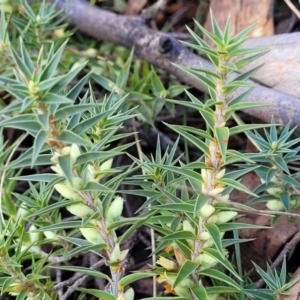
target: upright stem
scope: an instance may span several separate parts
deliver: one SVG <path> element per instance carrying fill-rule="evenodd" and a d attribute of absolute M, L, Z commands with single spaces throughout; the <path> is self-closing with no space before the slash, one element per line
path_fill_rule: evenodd
<path fill-rule="evenodd" d="M 203 179 L 202 189 L 202 193 L 208 195 L 215 189 L 224 187 L 223 185 L 217 182 L 218 178 L 217 177 L 222 169 L 223 161 L 220 148 L 217 139 L 215 129 L 213 133 L 214 140 L 210 141 L 209 148 L 209 154 L 205 158 L 205 163 L 207 167 L 206 172 L 202 175 Z M 216 80 L 217 103 L 219 103 L 215 105 L 214 120 L 215 118 L 215 128 L 221 128 L 225 127 L 226 123 L 225 117 L 227 108 L 224 86 L 226 84 L 227 76 L 226 72 L 224 72 L 224 66 L 226 66 L 226 57 L 220 54 L 220 59 L 218 69 L 217 71 L 221 78 Z M 200 254 L 204 242 L 200 238 L 195 241 L 193 255 L 192 253 L 192 258 L 193 262 Z M 209 217 L 200 217 L 199 220 L 197 236 L 200 237 L 201 233 L 205 231 L 205 224 Z M 208 204 L 212 204 L 213 198 L 208 201 Z"/>

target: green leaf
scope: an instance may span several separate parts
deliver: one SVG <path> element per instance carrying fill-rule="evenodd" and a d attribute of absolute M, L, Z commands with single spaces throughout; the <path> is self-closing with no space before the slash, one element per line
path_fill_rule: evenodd
<path fill-rule="evenodd" d="M 229 57 L 240 56 L 253 53 L 261 52 L 265 52 L 265 51 L 269 52 L 271 50 L 267 48 L 257 47 L 255 48 L 237 48 L 234 50 L 230 51 Z"/>
<path fill-rule="evenodd" d="M 17 128 L 17 129 L 33 131 L 38 132 L 40 129 L 40 125 L 36 120 L 35 116 L 32 114 L 22 114 L 24 115 L 17 116 L 4 120 L 3 119 L 0 123 L 0 127 Z"/>
<path fill-rule="evenodd" d="M 102 119 L 103 119 L 110 115 L 113 111 L 112 109 L 110 110 L 108 110 L 102 113 L 97 114 L 97 115 L 87 119 L 77 124 L 72 128 L 71 129 L 73 133 L 80 135 L 86 132 L 96 124 Z"/>
<path fill-rule="evenodd" d="M 32 181 L 45 182 L 49 182 L 57 178 L 57 175 L 55 174 L 36 174 L 32 175 L 22 176 L 13 177 L 11 178 L 15 180 L 26 181 Z"/>
<path fill-rule="evenodd" d="M 59 76 L 42 81 L 44 82 L 39 82 L 38 88 L 40 92 L 45 91 L 49 90 L 61 81 L 63 77 L 63 75 L 61 75 Z M 52 96 L 51 98 L 53 98 Z M 43 99 L 42 100 L 43 102 Z"/>
<path fill-rule="evenodd" d="M 193 299 L 202 300 L 208 300 L 208 296 L 206 292 L 206 288 L 201 284 L 199 284 L 199 285 L 191 289 L 190 289 L 194 297 L 193 298 Z"/>
<path fill-rule="evenodd" d="M 203 32 L 203 34 L 207 36 L 210 40 L 220 48 L 223 48 L 224 46 L 224 45 L 221 39 L 216 35 L 211 34 L 210 32 L 205 29 L 202 25 L 195 20 L 194 21 L 195 25 Z"/>
<path fill-rule="evenodd" d="M 247 131 L 258 129 L 262 128 L 269 127 L 273 126 L 273 124 L 247 124 L 243 125 L 240 125 L 232 127 L 229 130 L 229 134 L 230 136 Z"/>
<path fill-rule="evenodd" d="M 247 173 L 257 169 L 260 166 L 255 165 L 251 167 L 249 166 L 240 165 L 240 169 L 235 171 L 229 172 L 225 174 L 224 178 L 236 179 L 242 176 Z M 245 169 L 242 169 L 243 168 Z"/>
<path fill-rule="evenodd" d="M 224 37 L 222 32 L 213 14 L 212 10 L 210 10 L 211 21 L 213 32 L 218 38 L 219 40 L 224 41 Z"/>
<path fill-rule="evenodd" d="M 61 59 L 61 57 L 63 53 L 68 42 L 68 40 L 66 40 L 60 47 L 52 57 L 47 63 L 47 64 L 44 68 L 39 79 L 39 81 L 43 81 L 52 77 L 53 77 L 54 74 Z M 54 42 L 51 47 L 54 48 Z"/>
<path fill-rule="evenodd" d="M 201 209 L 211 198 L 209 196 L 198 194 L 195 200 L 193 215 L 194 220 L 197 216 L 199 216 L 199 213 Z"/>
<path fill-rule="evenodd" d="M 104 192 L 108 193 L 113 191 L 112 190 L 106 186 L 102 184 L 95 182 L 88 182 L 84 188 L 81 190 L 86 191 L 91 191 Z"/>
<path fill-rule="evenodd" d="M 216 89 L 216 85 L 215 81 L 212 80 L 207 77 L 203 72 L 197 71 L 188 67 L 184 67 L 176 64 L 172 64 L 175 66 L 180 69 L 196 78 L 207 87 L 208 87 L 214 90 Z"/>
<path fill-rule="evenodd" d="M 117 228 L 126 225 L 131 225 L 137 222 L 143 222 L 147 220 L 150 216 L 145 216 L 147 217 L 137 217 L 125 218 L 111 223 L 106 227 L 108 231 L 109 230 L 115 229 Z M 153 213 L 155 213 L 154 211 Z"/>
<path fill-rule="evenodd" d="M 183 230 L 179 230 L 181 231 L 174 232 L 168 235 L 163 237 L 162 240 L 177 240 L 184 239 L 184 240 L 188 239 L 192 239 L 196 240 L 197 238 L 192 232 Z"/>
<path fill-rule="evenodd" d="M 246 193 L 255 197 L 257 197 L 257 195 L 251 191 L 249 189 L 239 182 L 235 180 L 228 178 L 221 178 L 223 179 L 217 180 L 218 183 L 222 183 L 223 184 L 229 186 Z"/>
<path fill-rule="evenodd" d="M 168 127 L 169 127 L 179 134 L 179 135 L 183 137 L 193 144 L 194 145 L 201 151 L 207 155 L 209 155 L 209 148 L 207 144 L 193 135 L 187 132 L 178 125 L 168 125 Z"/>
<path fill-rule="evenodd" d="M 33 168 L 38 157 L 47 139 L 50 134 L 51 133 L 47 130 L 45 130 L 41 129 L 37 134 L 34 140 L 32 156 L 31 163 L 31 168 Z"/>
<path fill-rule="evenodd" d="M 63 222 L 47 226 L 45 226 L 41 228 L 37 229 L 37 231 L 53 231 L 69 229 L 78 228 L 82 227 L 82 221 L 66 221 L 68 222 Z"/>
<path fill-rule="evenodd" d="M 226 97 L 238 88 L 244 87 L 249 88 L 253 88 L 254 86 L 255 85 L 246 81 L 241 81 L 235 80 L 223 86 L 226 92 Z"/>
<path fill-rule="evenodd" d="M 228 46 L 230 39 L 231 34 L 230 23 L 230 15 L 227 19 L 224 30 L 223 36 L 223 40 L 226 46 L 227 44 Z"/>
<path fill-rule="evenodd" d="M 191 133 L 194 135 L 200 136 L 206 139 L 208 139 L 212 141 L 215 139 L 209 134 L 205 131 L 200 129 L 188 126 L 180 125 L 172 125 L 164 123 L 167 126 L 172 129 L 176 131 L 177 127 L 178 128 L 183 131 Z"/>
<path fill-rule="evenodd" d="M 290 196 L 288 192 L 283 192 L 279 194 L 279 197 L 284 206 L 285 210 L 288 212 L 290 212 Z"/>
<path fill-rule="evenodd" d="M 11 47 L 11 52 L 17 66 L 20 70 L 25 76 L 28 79 L 26 80 L 31 80 L 32 78 L 32 72 L 30 70 L 24 62 L 19 56 L 13 47 L 12 49 Z M 21 37 L 20 39 L 20 45 L 22 42 Z"/>
<path fill-rule="evenodd" d="M 81 203 L 82 203 L 82 201 L 66 200 L 65 201 L 53 203 L 54 204 L 47 205 L 47 207 L 40 209 L 29 215 L 28 218 L 32 218 L 37 216 L 41 216 L 46 213 L 48 213 L 54 210 L 74 204 Z"/>
<path fill-rule="evenodd" d="M 205 227 L 209 233 L 214 243 L 214 244 L 218 251 L 220 255 L 224 256 L 223 251 L 222 242 L 220 232 L 218 227 L 214 224 L 206 224 Z"/>
<path fill-rule="evenodd" d="M 239 69 L 243 67 L 262 56 L 269 52 L 270 50 L 268 49 L 252 55 L 237 61 L 234 63 L 238 70 Z"/>
<path fill-rule="evenodd" d="M 217 250 L 212 248 L 205 248 L 207 249 L 203 249 L 202 251 L 215 259 L 234 275 L 238 280 L 243 281 L 234 269 L 231 263 L 225 258 L 223 253 L 221 253 Z"/>
<path fill-rule="evenodd" d="M 173 289 L 174 288 L 178 285 L 193 272 L 198 268 L 199 264 L 192 262 L 188 260 L 186 260 L 184 264 L 181 267 L 178 273 L 177 274 L 175 281 L 173 285 Z"/>
<path fill-rule="evenodd" d="M 109 276 L 98 271 L 90 269 L 83 267 L 71 265 L 72 266 L 50 266 L 50 268 L 53 268 L 63 270 L 80 273 L 92 276 L 96 278 L 100 278 L 105 279 L 110 282 L 111 282 L 111 280 Z"/>
<path fill-rule="evenodd" d="M 102 87 L 108 91 L 113 92 L 113 91 L 116 87 L 116 84 L 112 81 L 102 76 L 99 76 L 95 74 L 92 74 L 92 77 L 96 82 L 97 83 L 102 86 Z"/>
<path fill-rule="evenodd" d="M 216 127 L 215 129 L 216 137 L 221 153 L 224 163 L 226 163 L 226 158 L 228 141 L 229 137 L 229 131 L 228 127 L 222 127 L 224 128 Z"/>
<path fill-rule="evenodd" d="M 79 80 L 76 84 L 66 95 L 66 97 L 73 100 L 74 103 L 75 101 L 82 91 L 85 85 L 91 74 L 89 73 L 86 74 L 86 75 Z"/>
<path fill-rule="evenodd" d="M 75 144 L 85 146 L 92 146 L 92 144 L 91 142 L 86 140 L 73 132 L 69 130 L 63 130 L 60 134 L 57 140 L 65 142 L 71 144 Z"/>
<path fill-rule="evenodd" d="M 20 50 L 22 58 L 22 60 L 28 69 L 31 73 L 32 75 L 33 73 L 35 68 L 30 55 L 26 48 L 25 47 L 22 39 L 20 37 Z M 28 78 L 30 78 L 29 76 Z"/>
<path fill-rule="evenodd" d="M 59 93 L 73 80 L 75 76 L 77 76 L 82 69 L 83 69 L 86 64 L 86 62 L 82 62 L 84 63 L 80 63 L 78 67 L 71 69 L 67 74 L 60 76 L 60 80 L 54 85 L 50 88 L 49 92 L 52 93 Z"/>
<path fill-rule="evenodd" d="M 77 245 L 79 246 L 77 247 L 76 247 L 70 251 L 65 253 L 63 257 L 66 259 L 68 259 L 78 255 L 79 254 L 86 253 L 87 251 L 92 252 L 98 256 L 100 256 L 99 250 L 103 249 L 107 247 L 107 245 L 103 243 L 104 244 L 93 244 L 84 239 L 74 238 L 69 237 L 65 236 L 60 236 L 61 239 L 65 240 L 70 243 Z M 83 225 L 81 221 L 81 226 Z"/>
<path fill-rule="evenodd" d="M 131 274 L 124 277 L 120 280 L 118 285 L 119 285 L 120 288 L 123 288 L 132 283 L 139 280 L 146 278 L 153 277 L 157 275 L 156 273 L 148 272 L 140 273 L 142 272 L 136 272 L 138 273 Z"/>
<path fill-rule="evenodd" d="M 237 289 L 237 290 L 241 290 L 241 288 L 233 279 L 228 276 L 223 272 L 219 271 L 220 270 L 208 269 L 210 270 L 205 270 L 200 272 L 201 275 L 216 279 L 217 280 L 222 281 L 231 286 Z"/>
<path fill-rule="evenodd" d="M 240 32 L 230 40 L 229 45 L 227 48 L 229 50 L 233 49 L 234 48 L 236 49 L 238 45 L 242 44 L 246 39 L 251 31 L 256 25 L 257 24 L 252 24 L 254 25 L 251 25 Z"/>
<path fill-rule="evenodd" d="M 71 104 L 73 105 L 68 105 L 61 108 L 56 111 L 54 115 L 54 120 L 60 120 L 65 119 L 72 115 L 81 113 L 88 110 L 91 110 L 96 107 L 102 107 L 102 104 L 77 104 L 79 105 Z"/>
<path fill-rule="evenodd" d="M 36 116 L 39 123 L 44 130 L 49 130 L 50 128 L 49 120 L 50 114 L 50 110 L 48 110 L 48 111 L 42 114 L 39 114 Z"/>
<path fill-rule="evenodd" d="M 219 285 L 215 286 L 205 287 L 206 291 L 208 295 L 221 294 L 234 294 L 239 292 L 239 290 L 230 286 L 222 286 Z"/>
<path fill-rule="evenodd" d="M 203 182 L 202 176 L 197 172 L 187 169 L 186 169 L 183 167 L 172 166 L 162 165 L 153 165 L 159 167 L 163 169 L 177 173 L 186 177 L 186 178 L 196 180 L 200 182 Z"/>
<path fill-rule="evenodd" d="M 132 64 L 132 60 L 134 52 L 134 48 L 133 47 L 127 60 L 125 63 L 122 67 L 121 71 L 118 76 L 116 80 L 116 85 L 120 88 L 122 89 L 126 87 L 128 80 L 130 72 L 131 64 Z"/>
<path fill-rule="evenodd" d="M 64 174 L 68 182 L 72 185 L 73 179 L 72 181 L 73 176 L 72 171 L 72 166 L 70 154 L 66 155 L 63 155 L 58 157 L 58 163 Z"/>
<path fill-rule="evenodd" d="M 274 300 L 274 292 L 269 290 L 265 290 L 259 289 L 261 290 L 253 289 L 243 289 L 243 293 L 248 296 L 252 298 L 252 299 L 259 300 Z"/>
<path fill-rule="evenodd" d="M 90 289 L 78 287 L 74 288 L 74 289 L 84 293 L 92 295 L 98 298 L 98 299 L 105 300 L 116 300 L 116 297 L 112 295 L 113 294 L 101 290 L 95 289 Z"/>
<path fill-rule="evenodd" d="M 73 100 L 66 97 L 65 96 L 49 92 L 45 95 L 43 97 L 41 102 L 48 104 L 68 104 L 73 103 Z"/>
<path fill-rule="evenodd" d="M 153 68 L 152 67 L 152 71 L 151 82 L 154 93 L 157 97 L 161 97 L 162 94 L 166 92 L 165 88 L 162 82 Z"/>
<path fill-rule="evenodd" d="M 260 69 L 261 69 L 263 65 L 259 65 L 259 66 L 253 68 L 239 75 L 233 80 L 229 83 L 229 85 L 233 82 L 237 81 L 237 82 L 246 80 L 248 79 Z"/>
<path fill-rule="evenodd" d="M 271 227 L 265 226 L 255 225 L 251 224 L 239 223 L 231 222 L 229 223 L 223 224 L 219 224 L 218 227 L 221 232 L 228 231 L 244 229 L 268 229 Z"/>
<path fill-rule="evenodd" d="M 169 203 L 167 204 L 163 204 L 159 205 L 151 206 L 151 209 L 155 209 L 158 211 L 162 210 L 171 211 L 179 211 L 187 213 L 193 213 L 194 209 L 194 205 L 186 203 Z"/>
<path fill-rule="evenodd" d="M 78 156 L 74 165 L 82 165 L 90 162 L 94 162 L 98 160 L 102 160 L 103 161 L 116 156 L 122 154 L 122 152 L 108 151 L 100 151 L 96 152 L 95 151 L 91 152 L 88 152 L 81 154 L 79 157 Z"/>

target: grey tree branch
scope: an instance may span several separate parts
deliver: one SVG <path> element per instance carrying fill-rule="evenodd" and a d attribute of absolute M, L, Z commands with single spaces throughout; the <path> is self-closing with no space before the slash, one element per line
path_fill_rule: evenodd
<path fill-rule="evenodd" d="M 123 16 L 91 6 L 85 1 L 81 0 L 72 0 L 69 5 L 67 0 L 58 0 L 57 5 L 57 9 L 63 9 L 63 14 L 67 14 L 70 24 L 74 25 L 82 32 L 97 39 L 107 41 L 130 48 L 135 47 L 135 54 L 152 64 L 174 75 L 177 79 L 202 91 L 206 91 L 205 86 L 195 78 L 187 74 L 173 65 L 172 63 L 184 66 L 203 67 L 213 70 L 213 65 L 208 61 L 202 57 L 194 54 L 184 46 L 170 34 L 162 33 L 151 29 L 145 24 L 145 20 L 141 17 L 135 16 Z M 269 122 L 272 115 L 277 123 L 281 123 L 285 124 L 291 120 L 293 126 L 300 124 L 300 99 L 295 96 L 256 83 L 256 87 L 247 99 L 248 102 L 258 102 L 271 104 L 271 106 L 248 109 L 245 112 L 259 118 L 265 122 Z M 241 93 L 244 89 L 237 89 L 233 96 Z M 281 41 L 282 48 L 285 42 Z M 49 2 L 55 2 L 55 0 L 49 0 Z M 300 39 L 300 33 L 296 38 Z M 300 127 L 297 129 L 300 134 Z M 258 39 L 256 44 L 260 44 Z"/>

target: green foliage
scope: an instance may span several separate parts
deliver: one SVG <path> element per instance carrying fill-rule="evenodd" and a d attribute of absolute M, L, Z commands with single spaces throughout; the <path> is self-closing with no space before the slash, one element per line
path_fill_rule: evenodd
<path fill-rule="evenodd" d="M 20 299 L 58 299 L 61 290 L 71 285 L 78 293 L 80 299 L 86 295 L 92 295 L 100 299 L 134 299 L 134 290 L 129 286 L 137 280 L 153 277 L 165 286 L 165 292 L 174 294 L 168 299 L 243 299 L 247 296 L 253 299 L 273 299 L 287 290 L 296 281 L 287 282 L 285 262 L 280 274 L 268 267 L 266 272 L 254 265 L 269 287 L 256 291 L 241 270 L 241 263 L 237 258 L 238 272 L 231 261 L 227 246 L 234 245 L 238 252 L 239 243 L 249 241 L 240 239 L 237 233 L 238 229 L 266 227 L 240 223 L 236 219 L 240 210 L 229 201 L 232 190 L 242 191 L 255 198 L 251 202 L 267 202 L 267 207 L 275 210 L 274 201 L 287 211 L 297 206 L 298 173 L 291 174 L 288 165 L 299 153 L 298 139 L 291 140 L 292 132 L 287 125 L 279 135 L 273 121 L 268 125 L 257 124 L 228 127 L 228 119 L 238 110 L 261 105 L 244 101 L 253 88 L 247 81 L 259 67 L 237 76 L 228 83 L 228 76 L 266 52 L 266 49 L 240 49 L 251 27 L 231 38 L 229 21 L 222 33 L 212 14 L 213 33 L 207 32 L 197 21 L 195 26 L 215 44 L 214 49 L 189 28 L 196 44 L 187 44 L 209 58 L 215 66 L 215 71 L 178 66 L 207 86 L 209 97 L 205 104 L 186 90 L 189 101 L 173 100 L 185 89 L 179 84 L 165 86 L 158 73 L 145 62 L 133 59 L 134 49 L 125 61 L 126 51 L 122 50 L 116 63 L 112 65 L 100 59 L 92 46 L 84 53 L 73 55 L 67 47 L 70 35 L 54 7 L 43 2 L 30 5 L 25 1 L 13 1 L 2 8 L 0 22 L 0 89 L 5 95 L 0 107 L 0 199 L 1 203 L 0 240 L 0 294 L 8 293 Z M 187 142 L 195 146 L 199 154 L 196 161 L 188 162 L 177 156 L 179 139 L 164 153 L 158 137 L 155 156 L 148 157 L 139 150 L 139 159 L 127 153 L 132 160 L 131 165 L 117 166 L 115 161 L 136 143 L 123 142 L 133 134 L 125 129 L 131 120 L 139 118 L 151 125 L 164 106 L 173 114 L 176 104 L 196 109 L 206 122 L 206 130 L 183 125 L 165 124 Z M 130 248 L 128 241 L 134 232 L 144 224 L 156 233 L 154 253 L 160 255 L 148 271 L 125 274 Z M 101 279 L 105 282 L 105 290 L 77 286 L 70 282 L 56 283 L 50 270 L 65 271 Z M 259 147 L 260 153 L 244 154 L 228 149 L 228 140 L 231 136 L 244 131 Z M 122 216 L 124 200 L 120 192 L 147 198 L 135 216 L 126 218 Z M 263 184 L 253 192 L 238 181 L 243 175 L 253 170 L 259 175 Z M 76 266 L 76 258 L 91 254 L 99 261 L 90 267 Z M 4 132 L 14 129 L 22 135 L 10 144 L 4 141 Z M 93 86 L 93 82 L 110 92 L 107 96 L 99 97 Z M 229 97 L 239 86 L 249 89 L 228 102 Z M 16 152 L 28 136 L 33 140 L 29 148 Z M 100 48 L 105 54 L 118 49 L 106 44 Z M 82 61 L 84 56 L 98 62 L 91 71 L 89 62 Z M 264 135 L 250 131 L 270 126 L 270 131 L 264 130 Z M 119 187 L 129 184 L 137 189 L 121 191 Z M 226 231 L 234 231 L 234 238 L 224 238 Z M 203 285 L 203 277 L 210 278 L 211 286 Z M 230 59 L 240 55 L 248 55 L 233 63 Z M 229 172 L 226 168 L 229 164 L 238 168 Z M 25 189 L 18 189 L 21 182 L 25 184 Z M 152 295 L 157 300 L 164 297 Z"/>

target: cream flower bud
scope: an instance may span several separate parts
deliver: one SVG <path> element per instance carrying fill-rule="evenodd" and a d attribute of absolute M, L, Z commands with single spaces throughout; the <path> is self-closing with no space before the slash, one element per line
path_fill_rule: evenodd
<path fill-rule="evenodd" d="M 95 171 L 95 170 L 94 166 L 90 165 L 87 166 L 86 174 L 86 178 L 87 182 L 97 182 L 97 180 L 95 180 L 95 175 L 94 177 Z"/>
<path fill-rule="evenodd" d="M 203 232 L 199 235 L 200 240 L 205 241 L 211 238 L 211 235 L 209 234 L 210 233 L 205 231 Z"/>
<path fill-rule="evenodd" d="M 16 217 L 17 220 L 20 221 L 24 220 L 30 213 L 30 212 L 26 205 L 22 204 L 21 205 L 18 209 Z"/>
<path fill-rule="evenodd" d="M 212 265 L 210 266 L 217 264 L 217 260 L 211 256 L 205 253 L 200 254 L 196 259 L 195 262 L 201 264 L 208 265 Z"/>
<path fill-rule="evenodd" d="M 78 203 L 80 204 L 76 204 L 66 207 L 66 208 L 70 213 L 81 218 L 86 218 L 90 216 L 94 213 L 94 210 L 87 206 L 87 205 Z"/>
<path fill-rule="evenodd" d="M 226 171 L 225 168 L 223 169 L 219 172 L 217 173 L 215 178 L 218 180 L 222 179 L 225 174 Z"/>
<path fill-rule="evenodd" d="M 188 220 L 184 220 L 183 223 L 183 230 L 193 232 L 191 233 L 195 234 L 195 229 Z M 187 239 L 187 241 L 189 245 L 193 250 L 194 247 L 194 240 L 190 239 Z"/>
<path fill-rule="evenodd" d="M 125 300 L 134 300 L 134 298 L 135 294 L 133 289 L 131 288 L 129 288 L 124 294 L 124 296 Z"/>
<path fill-rule="evenodd" d="M 81 152 L 79 146 L 76 144 L 73 144 L 71 145 L 70 154 L 72 166 L 76 161 L 76 160 L 81 154 Z"/>
<path fill-rule="evenodd" d="M 117 300 L 125 300 L 125 295 L 123 291 L 119 291 L 118 293 Z"/>
<path fill-rule="evenodd" d="M 60 183 L 57 184 L 55 184 L 54 187 L 58 193 L 62 195 L 63 197 L 72 200 L 77 200 L 79 195 L 70 187 L 64 184 Z"/>
<path fill-rule="evenodd" d="M 178 269 L 178 265 L 173 261 L 161 256 L 157 262 L 157 264 L 161 265 L 163 267 L 168 271 L 173 271 Z"/>
<path fill-rule="evenodd" d="M 207 170 L 205 169 L 201 169 L 201 175 L 204 182 L 207 182 Z"/>
<path fill-rule="evenodd" d="M 208 224 L 213 224 L 217 222 L 218 221 L 218 217 L 215 215 L 213 215 L 210 217 L 209 218 L 207 221 Z"/>
<path fill-rule="evenodd" d="M 221 224 L 226 223 L 233 219 L 233 218 L 237 216 L 238 213 L 233 211 L 221 211 L 216 214 L 217 218 L 218 218 L 216 223 Z"/>
<path fill-rule="evenodd" d="M 77 144 L 73 144 L 70 146 L 66 146 L 60 150 L 62 151 L 60 152 L 58 152 L 56 151 L 51 159 L 51 161 L 57 164 L 58 162 L 58 157 L 66 155 L 70 155 L 71 161 L 72 166 L 75 162 L 77 158 L 81 154 L 80 149 Z"/>
<path fill-rule="evenodd" d="M 121 214 L 122 214 L 124 201 L 122 197 L 118 196 L 112 201 L 112 202 L 108 208 L 106 215 L 106 219 L 111 222 L 120 218 Z"/>
<path fill-rule="evenodd" d="M 105 243 L 98 229 L 94 228 L 80 228 L 81 233 L 85 238 L 87 240 L 91 243 L 94 244 L 105 244 Z"/>
<path fill-rule="evenodd" d="M 211 205 L 210 204 L 206 204 L 201 208 L 200 212 L 200 216 L 203 217 L 209 217 L 215 212 L 215 208 Z"/>
<path fill-rule="evenodd" d="M 224 188 L 216 188 L 212 190 L 209 192 L 209 195 L 213 196 L 217 196 L 223 192 L 224 190 Z"/>
<path fill-rule="evenodd" d="M 61 149 L 61 154 L 60 152 L 59 156 L 69 155 L 71 152 L 71 146 L 66 146 Z"/>
<path fill-rule="evenodd" d="M 61 154 L 58 152 L 56 150 L 50 160 L 54 163 L 57 164 L 58 162 L 58 158 Z"/>
<path fill-rule="evenodd" d="M 227 202 L 231 201 L 229 199 L 229 194 L 225 195 L 224 195 L 220 197 L 221 202 L 229 203 Z"/>
<path fill-rule="evenodd" d="M 59 236 L 58 238 L 57 234 L 52 231 L 43 231 L 43 233 L 47 239 L 55 240 L 59 241 Z"/>
<path fill-rule="evenodd" d="M 50 168 L 56 173 L 60 175 L 64 176 L 64 174 L 61 168 L 57 163 L 55 166 L 51 166 Z"/>
<path fill-rule="evenodd" d="M 35 225 L 33 223 L 29 228 L 29 235 L 31 243 L 33 243 L 37 242 L 40 238 L 40 232 L 35 231 L 37 230 L 37 229 Z"/>
<path fill-rule="evenodd" d="M 84 182 L 83 182 L 82 178 L 78 177 L 72 177 L 72 187 L 74 187 L 74 189 L 78 190 L 82 190 L 84 186 Z"/>
<path fill-rule="evenodd" d="M 188 220 L 184 220 L 183 223 L 183 230 L 192 232 L 193 234 L 195 233 L 195 229 Z"/>
<path fill-rule="evenodd" d="M 211 238 L 207 240 L 206 240 L 202 247 L 203 249 L 212 247 L 214 244 L 214 242 L 212 238 Z"/>
<path fill-rule="evenodd" d="M 282 189 L 277 187 L 274 187 L 267 189 L 267 192 L 271 195 L 275 197 L 282 192 Z"/>
<path fill-rule="evenodd" d="M 129 249 L 128 249 L 121 251 L 118 243 L 117 242 L 110 256 L 110 263 L 121 262 L 125 259 L 129 251 Z"/>
<path fill-rule="evenodd" d="M 106 161 L 101 164 L 100 169 L 102 171 L 107 171 L 111 169 L 113 161 L 112 157 L 111 159 L 110 159 Z"/>
<path fill-rule="evenodd" d="M 269 200 L 266 204 L 267 208 L 274 211 L 280 211 L 284 210 L 284 206 L 282 202 L 278 200 Z"/>

